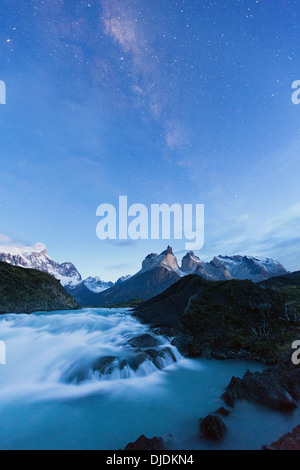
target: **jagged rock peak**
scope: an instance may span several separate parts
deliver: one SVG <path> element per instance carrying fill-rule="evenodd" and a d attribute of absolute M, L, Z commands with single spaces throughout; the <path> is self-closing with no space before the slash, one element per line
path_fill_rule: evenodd
<path fill-rule="evenodd" d="M 172 247 L 168 246 L 167 249 L 158 255 L 154 253 L 149 254 L 144 260 L 142 264 L 142 271 L 147 271 L 159 267 L 163 267 L 169 270 L 174 271 L 178 273 L 180 272 L 176 257 L 173 252 Z"/>

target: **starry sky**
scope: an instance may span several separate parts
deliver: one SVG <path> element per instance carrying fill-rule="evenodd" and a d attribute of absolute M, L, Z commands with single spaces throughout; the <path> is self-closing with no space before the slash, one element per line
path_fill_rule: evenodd
<path fill-rule="evenodd" d="M 205 204 L 205 246 L 197 255 L 206 261 L 219 254 L 247 254 L 276 258 L 291 270 L 300 269 L 300 161 L 299 144 L 300 107 L 292 103 L 292 82 L 300 79 L 300 5 L 298 0 L 229 0 L 225 2 L 200 0 L 17 0 L 1 0 L 0 17 L 0 79 L 6 82 L 8 104 L 0 106 L 1 143 L 0 150 L 0 243 L 30 246 L 36 242 L 46 243 L 49 253 L 57 262 L 72 261 L 84 276 L 98 275 L 105 280 L 116 280 L 120 275 L 136 273 L 147 253 L 163 251 L 170 243 L 180 260 L 185 251 L 185 240 L 112 240 L 100 241 L 96 236 L 96 208 L 103 203 L 118 204 L 118 196 L 127 195 L 130 204 Z"/>

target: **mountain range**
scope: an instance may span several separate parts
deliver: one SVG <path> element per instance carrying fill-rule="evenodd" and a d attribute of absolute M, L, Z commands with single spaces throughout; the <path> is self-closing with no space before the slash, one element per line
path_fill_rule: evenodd
<path fill-rule="evenodd" d="M 100 277 L 88 277 L 87 279 L 83 280 L 81 275 L 72 262 L 67 262 L 60 264 L 52 259 L 48 254 L 46 246 L 41 243 L 37 243 L 31 247 L 1 246 L 0 249 L 0 261 L 4 262 L 13 266 L 35 269 L 50 274 L 60 281 L 63 286 L 69 289 L 83 285 L 90 291 L 93 293 L 99 293 L 113 286 L 114 282 L 106 282 L 101 280 Z M 116 282 L 120 283 L 130 276 L 124 276 Z"/>
<path fill-rule="evenodd" d="M 200 277 L 208 281 L 226 281 L 235 279 L 246 280 L 250 280 L 254 282 L 260 282 L 276 276 L 282 276 L 289 272 L 278 262 L 270 259 L 247 256 L 231 256 L 233 257 L 219 256 L 214 258 L 209 262 L 205 262 L 201 260 L 192 252 L 185 254 L 180 268 L 171 247 L 170 246 L 160 254 L 151 253 L 143 260 L 141 270 L 133 276 L 97 294 L 93 295 L 82 285 L 68 290 L 76 299 L 80 304 L 94 306 L 113 306 L 139 300 L 147 300 L 161 293 L 182 278 L 190 274 L 196 274 Z"/>
<path fill-rule="evenodd" d="M 115 283 L 102 281 L 99 277 L 89 277 L 84 280 L 74 265 L 69 262 L 59 264 L 48 255 L 45 245 L 38 243 L 31 247 L 0 247 L 0 261 L 16 266 L 34 269 L 48 273 L 55 277 L 77 301 L 79 304 L 99 307 L 117 305 L 135 300 L 147 300 L 159 294 L 186 275 L 195 274 L 208 281 L 219 281 L 236 279 L 245 280 L 250 280 L 257 283 L 278 276 L 288 274 L 287 270 L 277 261 L 267 258 L 248 256 L 216 256 L 209 262 L 203 261 L 192 252 L 187 253 L 183 258 L 180 266 L 170 246 L 160 254 L 151 253 L 143 260 L 141 270 L 133 276 L 123 276 Z"/>
<path fill-rule="evenodd" d="M 50 274 L 60 281 L 63 286 L 75 286 L 82 282 L 81 275 L 72 263 L 68 262 L 61 264 L 55 261 L 49 256 L 45 245 L 41 243 L 37 243 L 31 247 L 0 246 L 0 261 L 4 262 L 13 266 L 34 269 Z"/>

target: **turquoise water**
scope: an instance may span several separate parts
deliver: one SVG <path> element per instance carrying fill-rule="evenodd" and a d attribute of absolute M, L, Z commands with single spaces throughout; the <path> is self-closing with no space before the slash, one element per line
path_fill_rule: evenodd
<path fill-rule="evenodd" d="M 188 360 L 183 358 L 175 350 L 177 362 L 173 364 L 165 363 L 163 370 L 154 369 L 153 364 L 142 364 L 138 370 L 122 375 L 117 367 L 111 374 L 102 376 L 90 370 L 90 364 L 97 358 L 110 355 L 123 359 L 132 353 L 127 341 L 132 337 L 149 332 L 147 326 L 140 324 L 127 310 L 85 309 L 81 311 L 42 313 L 31 315 L 5 315 L 0 318 L 0 339 L 5 341 L 7 346 L 7 365 L 0 367 L 0 420 L 1 424 L 0 449 L 98 449 L 115 450 L 123 448 L 142 434 L 162 436 L 173 449 L 259 449 L 262 445 L 271 443 L 299 423 L 300 413 L 283 414 L 245 402 L 238 403 L 229 417 L 224 419 L 228 428 L 227 436 L 221 443 L 213 444 L 198 438 L 198 420 L 223 405 L 220 396 L 233 375 L 242 376 L 247 369 L 262 370 L 262 365 L 242 361 Z M 65 377 L 78 368 L 87 372 L 82 380 L 65 381 Z M 158 337 L 159 349 L 169 345 L 169 338 Z"/>

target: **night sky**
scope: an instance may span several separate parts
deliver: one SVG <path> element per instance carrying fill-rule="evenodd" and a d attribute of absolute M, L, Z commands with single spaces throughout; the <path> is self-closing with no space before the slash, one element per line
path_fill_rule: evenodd
<path fill-rule="evenodd" d="M 205 204 L 205 246 L 197 255 L 206 261 L 216 255 L 248 254 L 276 258 L 291 270 L 300 270 L 300 136 L 300 107 L 292 103 L 292 82 L 300 79 L 300 1 L 235 0 L 217 1 L 193 0 L 93 0 L 87 1 L 65 0 L 0 0 L 0 77 L 7 85 L 7 104 L 0 106 L 1 143 L 0 148 L 0 244 L 31 245 L 38 241 L 46 244 L 49 254 L 57 261 L 72 261 L 84 276 L 98 275 L 105 280 L 114 280 L 121 275 L 136 273 L 143 258 L 150 252 L 162 252 L 170 243 L 179 259 L 184 255 L 185 240 L 135 241 L 99 241 L 96 236 L 96 208 L 103 203 L 117 204 L 119 196 L 127 195 L 130 204 Z"/>

